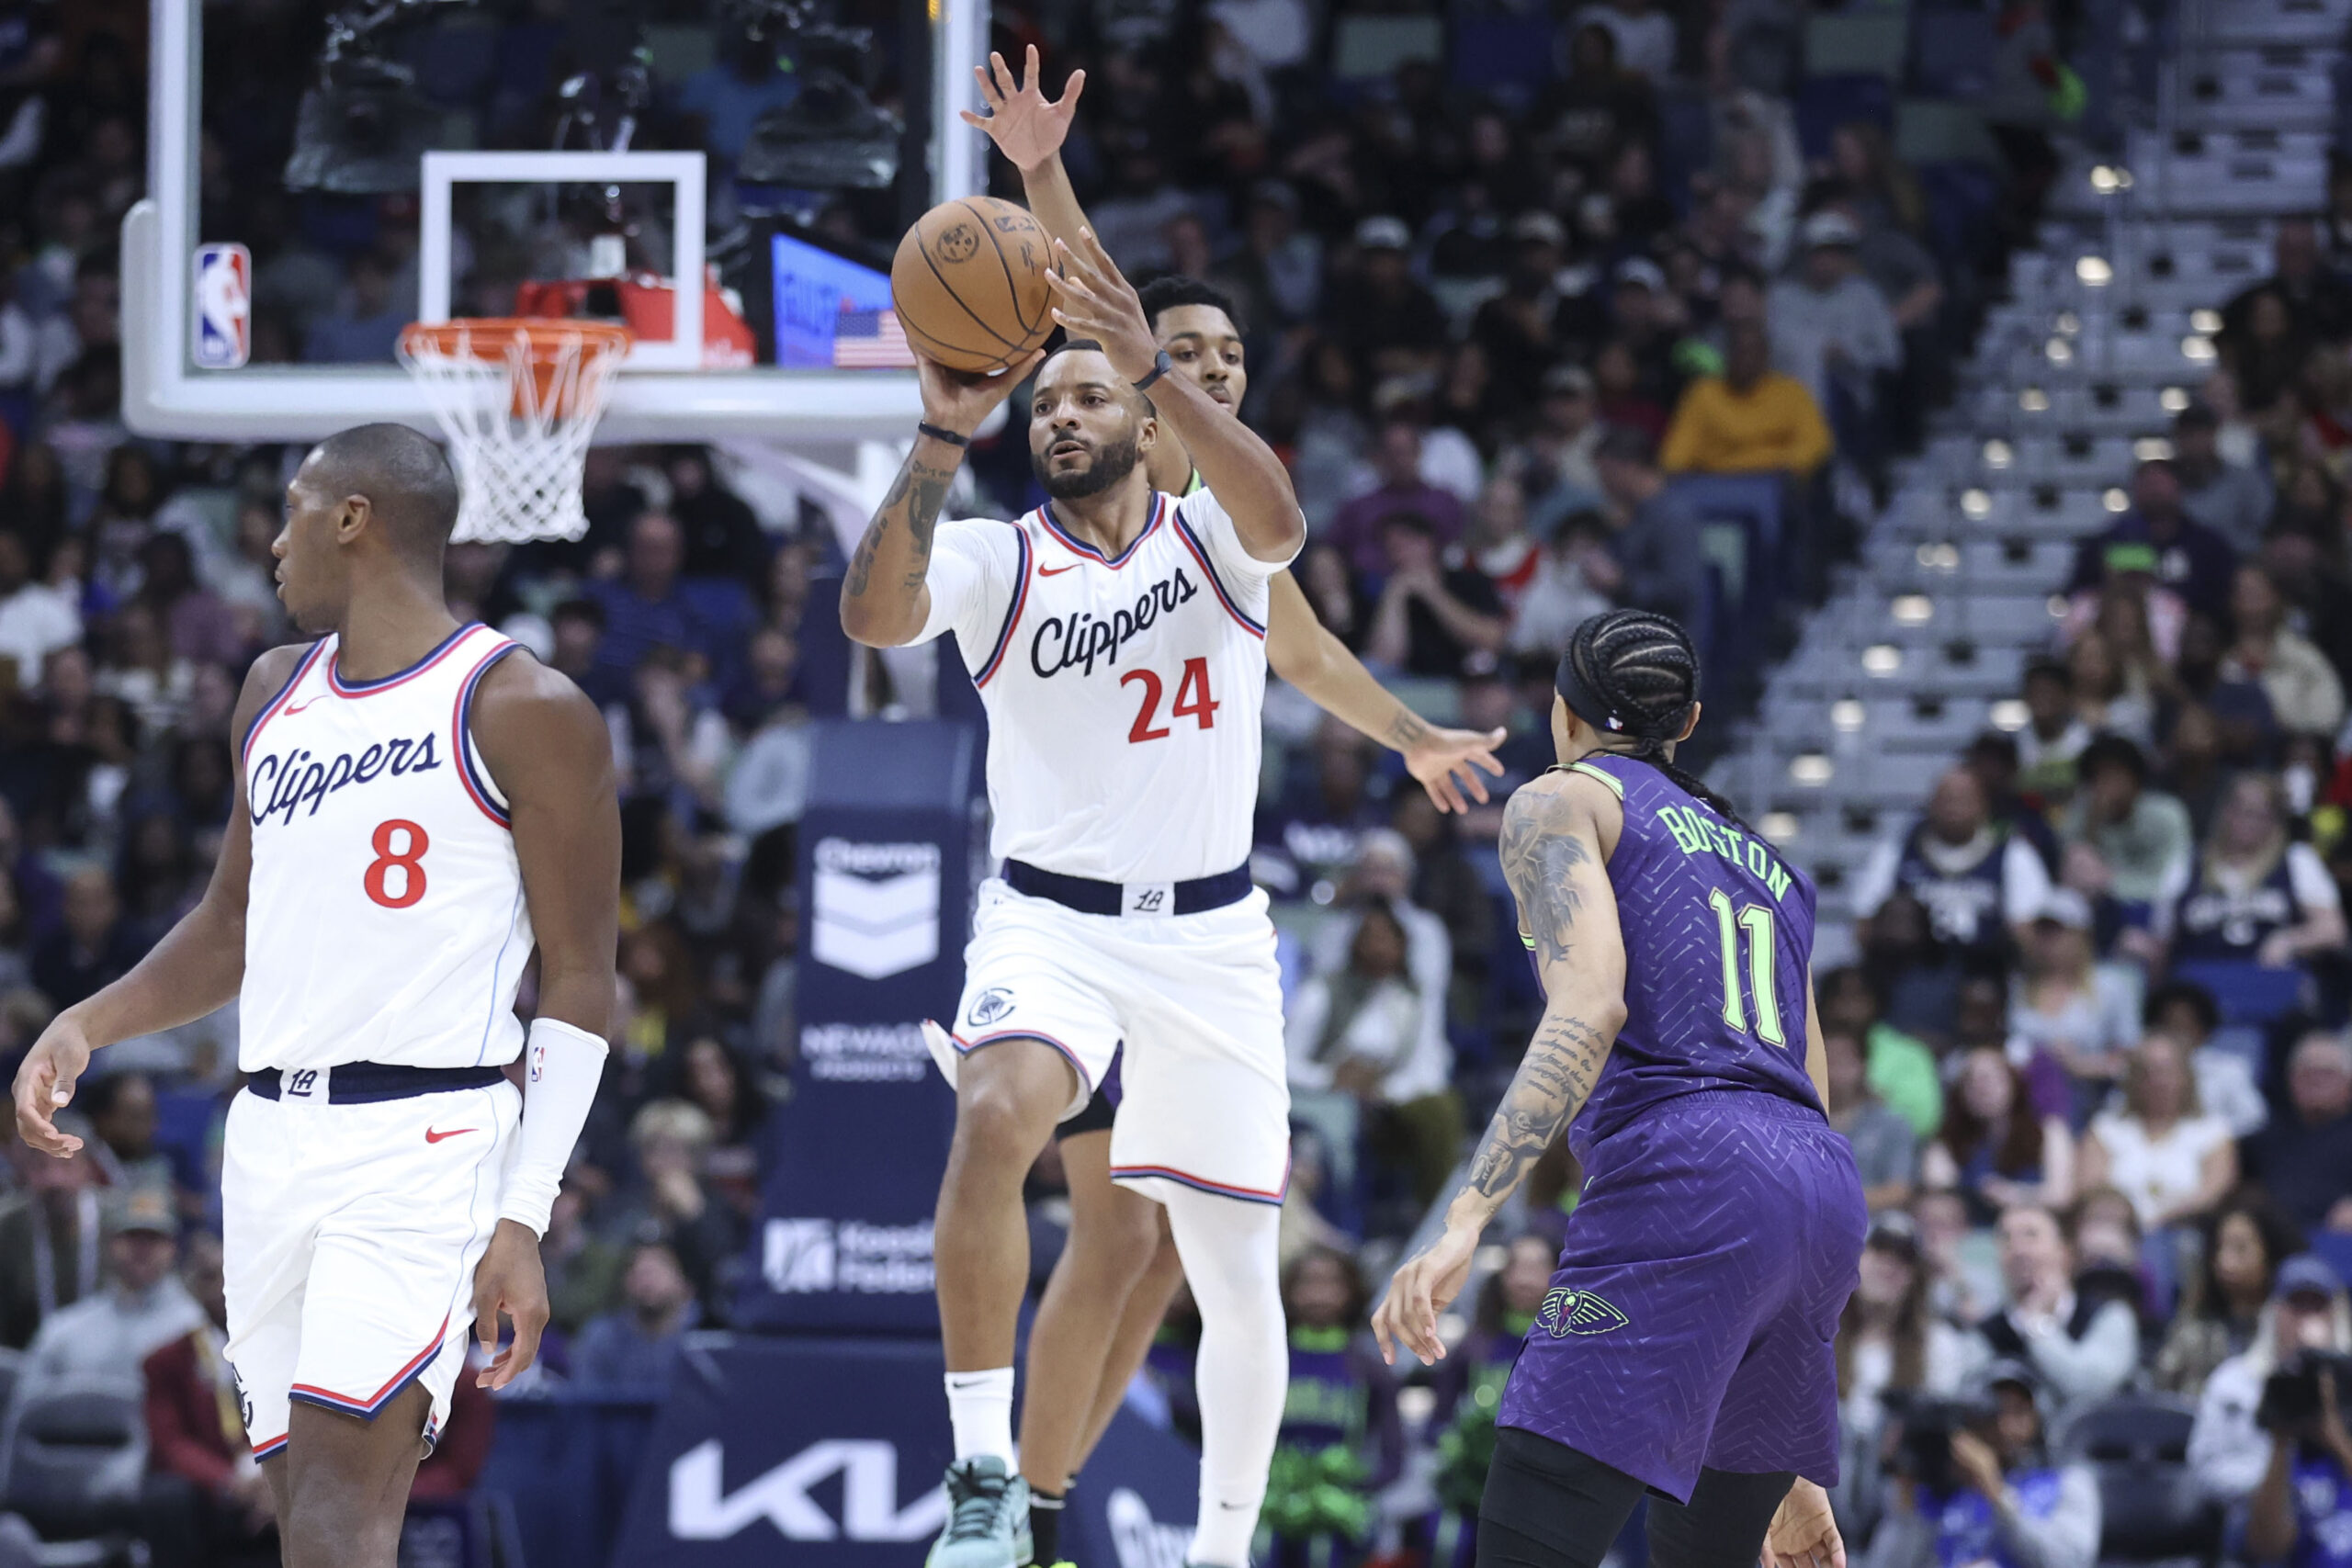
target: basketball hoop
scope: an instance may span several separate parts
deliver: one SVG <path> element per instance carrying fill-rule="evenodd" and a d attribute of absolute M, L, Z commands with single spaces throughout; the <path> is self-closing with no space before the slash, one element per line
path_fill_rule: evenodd
<path fill-rule="evenodd" d="M 585 452 L 613 389 L 613 378 L 632 342 L 631 333 L 621 326 L 579 320 L 499 318 L 410 324 L 401 334 L 398 355 L 424 392 L 446 435 L 461 485 L 461 505 L 453 540 L 516 542 L 542 538 L 578 539 L 587 529 L 581 497 Z"/>

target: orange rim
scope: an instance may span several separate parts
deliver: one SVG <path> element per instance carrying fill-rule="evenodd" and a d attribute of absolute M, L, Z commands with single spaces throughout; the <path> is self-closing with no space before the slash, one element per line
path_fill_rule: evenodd
<path fill-rule="evenodd" d="M 634 339 L 627 328 L 614 323 L 561 318 L 467 318 L 435 323 L 413 322 L 401 330 L 401 346 L 408 354 L 434 353 L 448 358 L 465 355 L 486 361 L 503 361 L 517 334 L 526 339 L 534 362 L 548 363 L 576 343 L 582 351 L 627 352 Z"/>

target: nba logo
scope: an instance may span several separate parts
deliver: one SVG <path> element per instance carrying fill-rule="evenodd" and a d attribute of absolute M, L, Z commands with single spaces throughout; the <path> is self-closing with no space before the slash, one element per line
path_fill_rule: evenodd
<path fill-rule="evenodd" d="M 196 253 L 193 361 L 199 368 L 230 369 L 242 367 L 248 363 L 252 265 L 247 248 L 236 243 L 200 245 Z"/>

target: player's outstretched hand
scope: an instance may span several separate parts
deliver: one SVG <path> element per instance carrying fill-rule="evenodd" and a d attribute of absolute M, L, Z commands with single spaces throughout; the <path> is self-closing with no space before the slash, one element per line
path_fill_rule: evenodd
<path fill-rule="evenodd" d="M 991 375 L 951 369 L 918 354 L 917 373 L 924 421 L 968 437 L 995 408 L 1023 382 L 1044 357 L 1040 349 L 1002 371 Z"/>
<path fill-rule="evenodd" d="M 21 1137 L 32 1148 L 60 1158 L 70 1157 L 82 1148 L 82 1139 L 57 1130 L 53 1117 L 71 1102 L 78 1078 L 87 1066 L 92 1048 L 81 1026 L 69 1010 L 51 1023 L 24 1059 L 16 1077 L 13 1092 L 17 1128 Z"/>
<path fill-rule="evenodd" d="M 1077 246 L 1057 239 L 1053 245 L 1059 269 L 1047 271 L 1047 280 L 1057 300 L 1052 314 L 1072 337 L 1096 340 L 1115 369 L 1133 382 L 1145 378 L 1156 365 L 1159 350 L 1136 293 L 1089 228 L 1080 228 Z"/>
<path fill-rule="evenodd" d="M 537 1238 L 526 1224 L 502 1218 L 476 1271 L 474 1281 L 475 1333 L 490 1363 L 477 1374 L 477 1385 L 494 1392 L 509 1385 L 536 1361 L 542 1333 L 549 1318 L 549 1304 Z M 514 1339 L 503 1350 L 498 1349 L 500 1313 L 514 1323 Z"/>
<path fill-rule="evenodd" d="M 1826 1493 L 1815 1483 L 1799 1477 L 1779 1506 L 1768 1529 L 1762 1558 L 1763 1568 L 1846 1568 L 1846 1553 Z"/>
<path fill-rule="evenodd" d="M 1385 1362 L 1394 1366 L 1400 1345 L 1428 1366 L 1447 1353 L 1438 1332 L 1438 1314 L 1459 1295 L 1466 1281 L 1478 1240 L 1477 1231 L 1448 1226 L 1430 1247 L 1408 1260 L 1396 1272 L 1387 1293 L 1373 1318 L 1373 1327 Z"/>
<path fill-rule="evenodd" d="M 1043 96 L 1038 50 L 1032 44 L 1026 51 L 1023 76 L 1017 82 L 1001 53 L 992 51 L 987 66 L 973 68 L 984 101 L 990 112 L 985 117 L 969 110 L 958 111 L 965 122 L 985 131 L 1010 163 L 1027 173 L 1057 154 L 1066 138 L 1087 76 L 1082 69 L 1071 72 L 1059 100 L 1048 101 Z"/>
<path fill-rule="evenodd" d="M 1464 813 L 1469 807 L 1464 795 L 1481 805 L 1490 798 L 1479 771 L 1500 777 L 1506 769 L 1492 750 L 1507 739 L 1508 730 L 1499 728 L 1488 732 L 1430 728 L 1422 739 L 1402 750 L 1407 769 L 1422 785 L 1439 812 Z"/>

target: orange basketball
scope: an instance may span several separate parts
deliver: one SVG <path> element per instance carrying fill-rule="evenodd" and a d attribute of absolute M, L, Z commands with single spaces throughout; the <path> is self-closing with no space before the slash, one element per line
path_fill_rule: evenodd
<path fill-rule="evenodd" d="M 944 203 L 929 210 L 899 243 L 891 271 L 894 307 L 909 344 L 916 353 L 958 371 L 990 373 L 1016 362 L 1043 343 L 1054 327 L 1046 275 L 1051 257 L 1048 235 L 1027 209 L 1008 201 L 974 196 Z"/>

